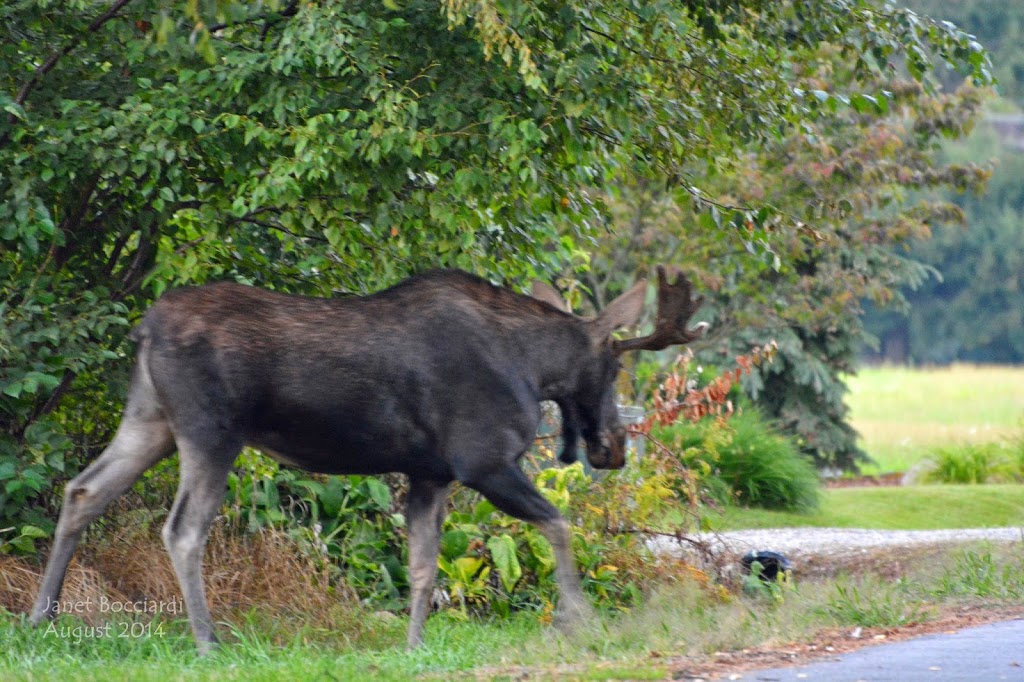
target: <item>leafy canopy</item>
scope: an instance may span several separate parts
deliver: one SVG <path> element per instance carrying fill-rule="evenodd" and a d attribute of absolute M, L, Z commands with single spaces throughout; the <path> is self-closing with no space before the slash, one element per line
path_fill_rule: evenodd
<path fill-rule="evenodd" d="M 604 209 L 595 192 L 627 168 L 658 172 L 707 206 L 694 163 L 713 174 L 747 145 L 768 142 L 837 108 L 887 107 L 885 91 L 842 93 L 793 87 L 794 76 L 827 42 L 862 74 L 885 73 L 901 60 L 913 76 L 927 82 L 933 57 L 943 58 L 979 82 L 990 78 L 983 51 L 966 33 L 891 5 L 866 0 L 561 2 L 418 0 L 289 1 L 11 0 L 0 5 L 0 452 L 0 528 L 34 508 L 46 514 L 46 491 L 107 439 L 113 416 L 105 382 L 126 366 L 122 337 L 150 299 L 168 286 L 220 277 L 302 292 L 369 291 L 429 265 L 457 266 L 515 282 L 568 265 L 581 266 Z M 750 227 L 742 237 L 761 251 L 771 246 L 764 210 L 714 211 L 709 228 Z"/>
<path fill-rule="evenodd" d="M 953 94 L 927 95 L 916 82 L 897 77 L 875 86 L 890 93 L 890 109 L 883 114 L 874 107 L 838 109 L 834 115 L 808 122 L 802 130 L 778 141 L 753 147 L 731 167 L 703 178 L 702 185 L 718 204 L 772 206 L 769 222 L 774 253 L 759 263 L 740 240 L 724 240 L 715 231 L 708 212 L 695 212 L 686 192 L 647 177 L 623 178 L 610 200 L 615 230 L 600 240 L 584 278 L 598 307 L 630 281 L 633 273 L 661 260 L 686 259 L 686 266 L 710 297 L 701 314 L 712 318 L 711 333 L 694 347 L 702 364 L 714 367 L 773 339 L 779 344 L 775 359 L 744 378 L 744 388 L 766 415 L 778 421 L 819 464 L 851 469 L 866 459 L 848 422 L 844 377 L 856 370 L 857 353 L 869 336 L 862 322 L 864 301 L 897 308 L 907 305 L 902 288 L 920 286 L 932 270 L 908 253 L 911 244 L 930 237 L 934 225 L 963 222 L 962 208 L 935 195 L 935 190 L 979 192 L 990 172 L 967 157 L 955 162 L 938 154 L 941 139 L 966 135 L 977 118 L 986 92 L 968 86 Z M 828 83 L 836 94 L 867 90 L 840 56 L 826 48 L 817 64 L 801 72 L 801 84 Z M 973 271 L 985 266 L 984 259 L 960 267 Z"/>

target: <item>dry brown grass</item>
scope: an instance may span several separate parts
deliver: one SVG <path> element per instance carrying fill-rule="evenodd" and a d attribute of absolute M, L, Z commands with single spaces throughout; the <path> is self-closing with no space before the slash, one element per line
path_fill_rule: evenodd
<path fill-rule="evenodd" d="M 41 569 L 32 560 L 0 555 L 0 607 L 14 613 L 27 613 L 31 608 L 42 577 Z M 61 599 L 78 603 L 98 603 L 100 596 L 105 595 L 110 599 L 123 600 L 127 597 L 109 588 L 98 571 L 75 560 L 68 570 Z M 97 620 L 93 613 L 84 614 L 91 625 Z"/>
<path fill-rule="evenodd" d="M 332 579 L 326 562 L 319 561 L 283 530 L 269 529 L 253 534 L 237 534 L 218 522 L 211 531 L 204 567 L 206 589 L 214 619 L 235 622 L 252 617 L 274 623 L 284 639 L 299 629 L 328 632 L 344 631 L 346 636 L 359 635 L 362 610 L 355 595 Z M 106 603 L 146 600 L 159 604 L 181 603 L 180 590 L 168 556 L 159 537 L 159 523 L 142 523 L 108 527 L 83 540 L 68 571 L 61 600 L 92 605 L 79 615 L 87 624 L 99 624 L 111 617 L 109 613 L 101 613 L 97 605 L 105 598 Z M 41 581 L 42 567 L 36 559 L 0 556 L 0 607 L 17 614 L 29 611 Z M 163 617 L 184 617 L 171 611 Z"/>

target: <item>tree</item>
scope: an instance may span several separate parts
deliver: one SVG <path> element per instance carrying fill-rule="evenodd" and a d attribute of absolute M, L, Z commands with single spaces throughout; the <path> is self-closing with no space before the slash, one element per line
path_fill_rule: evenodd
<path fill-rule="evenodd" d="M 1021 40 L 1024 35 L 1024 6 L 1001 0 L 961 0 L 955 3 L 944 0 L 907 0 L 903 4 L 916 12 L 941 20 L 949 21 L 974 35 L 993 57 L 992 73 L 998 81 L 1000 96 L 1019 105 L 1024 104 L 1024 51 Z M 959 84 L 961 77 L 954 72 L 944 72 L 940 70 L 936 74 L 951 90 Z"/>
<path fill-rule="evenodd" d="M 940 190 L 936 197 L 955 203 L 963 212 L 965 225 L 940 226 L 929 239 L 914 240 L 907 255 L 931 267 L 932 274 L 916 288 L 903 290 L 909 306 L 900 312 L 870 310 L 866 327 L 883 341 L 878 353 L 868 357 L 894 362 L 946 364 L 955 361 L 1024 363 L 1024 346 L 1019 333 L 1024 302 L 1024 287 L 1020 280 L 1024 234 L 1021 230 L 1024 199 L 1020 178 L 1024 170 L 1024 115 L 1019 112 L 1024 98 L 1024 54 L 1019 35 L 1024 25 L 1024 6 L 990 0 L 969 0 L 959 3 L 945 3 L 934 0 L 914 0 L 909 6 L 933 13 L 936 18 L 951 20 L 978 35 L 993 55 L 994 72 L 999 78 L 999 98 L 990 102 L 982 122 L 970 137 L 944 144 L 942 157 L 954 163 L 983 160 L 992 161 L 992 175 L 984 194 Z M 942 79 L 955 85 L 955 74 Z"/>
<path fill-rule="evenodd" d="M 900 54 L 916 79 L 928 76 L 932 52 L 981 82 L 989 78 L 984 53 L 968 34 L 901 9 L 864 0 L 584 2 L 577 3 L 399 0 L 252 2 L 221 0 L 172 4 L 146 0 L 12 1 L 0 6 L 0 292 L 3 329 L 0 335 L 0 476 L 7 488 L 0 502 L 0 525 L 43 503 L 51 477 L 70 473 L 103 442 L 112 424 L 101 376 L 126 366 L 123 337 L 146 303 L 167 286 L 222 277 L 307 293 L 365 292 L 425 267 L 448 264 L 515 281 L 585 259 L 584 250 L 604 210 L 593 194 L 626 167 L 654 168 L 704 204 L 693 163 L 717 168 L 750 144 L 765 143 L 840 103 L 826 90 L 793 89 L 790 79 L 827 42 L 861 74 L 886 73 Z M 764 211 L 742 210 L 711 214 L 710 229 L 752 226 L 747 240 L 762 252 L 772 244 Z"/>
<path fill-rule="evenodd" d="M 775 339 L 780 347 L 773 363 L 763 365 L 744 379 L 744 388 L 766 415 L 777 420 L 820 465 L 852 470 L 866 460 L 847 417 L 844 376 L 855 371 L 857 355 L 867 335 L 862 320 L 865 300 L 879 306 L 905 306 L 903 287 L 922 284 L 930 268 L 906 254 L 912 242 L 930 237 L 933 225 L 962 222 L 964 216 L 958 206 L 931 196 L 929 189 L 978 190 L 988 177 L 987 168 L 967 162 L 939 163 L 938 140 L 965 135 L 977 117 L 985 93 L 969 88 L 951 95 L 929 95 L 911 81 L 898 79 L 874 86 L 889 93 L 885 110 L 863 104 L 820 118 L 782 141 L 754 148 L 728 171 L 702 182 L 718 204 L 771 206 L 773 218 L 768 222 L 779 263 L 753 261 L 742 240 L 716 239 L 707 216 L 694 211 L 685 197 L 648 178 L 619 186 L 614 224 L 585 277 L 597 305 L 618 291 L 630 272 L 660 259 L 679 260 L 711 293 L 706 309 L 713 330 L 696 355 L 701 363 L 728 366 L 741 354 Z M 816 67 L 806 69 L 802 78 L 827 85 L 837 93 L 866 89 L 834 54 L 824 54 Z M 784 218 L 800 214 L 799 221 Z"/>

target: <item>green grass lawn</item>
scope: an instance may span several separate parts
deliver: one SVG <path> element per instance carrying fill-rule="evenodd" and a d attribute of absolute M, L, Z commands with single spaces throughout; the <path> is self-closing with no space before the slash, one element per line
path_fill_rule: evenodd
<path fill-rule="evenodd" d="M 491 624 L 477 619 L 461 621 L 443 614 L 428 620 L 425 646 L 410 652 L 403 647 L 407 619 L 399 616 L 370 626 L 377 630 L 373 642 L 347 642 L 344 633 L 323 634 L 294 621 L 283 627 L 294 630 L 294 637 L 282 643 L 271 634 L 281 626 L 261 621 L 229 628 L 224 622 L 217 626 L 224 645 L 208 657 L 198 657 L 185 620 L 165 622 L 158 633 L 123 636 L 123 623 L 112 622 L 113 627 L 87 628 L 78 617 L 65 616 L 55 622 L 53 630 L 27 627 L 15 618 L 0 619 L 0 633 L 4 635 L 5 651 L 0 654 L 0 678 L 7 680 L 141 680 L 233 680 L 246 681 L 291 679 L 302 680 L 406 680 L 443 672 L 450 673 L 472 669 L 482 663 L 500 664 L 510 641 L 534 647 L 539 657 L 544 649 L 543 640 L 551 632 L 528 613 Z"/>
<path fill-rule="evenodd" d="M 932 448 L 962 442 L 987 442 L 1018 433 L 1024 428 L 1024 367 L 955 365 L 946 368 L 918 369 L 891 367 L 861 369 L 857 375 L 847 378 L 850 391 L 848 398 L 853 425 L 862 436 L 861 446 L 878 463 L 864 468 L 867 473 L 907 470 L 927 456 Z"/>
<path fill-rule="evenodd" d="M 730 507 L 709 517 L 713 528 L 717 530 L 734 530 L 750 528 L 795 527 L 801 526 L 903 530 L 1024 526 L 1024 486 L 1017 484 L 999 485 L 940 485 L 889 487 L 843 488 L 824 490 L 820 511 L 808 514 Z"/>

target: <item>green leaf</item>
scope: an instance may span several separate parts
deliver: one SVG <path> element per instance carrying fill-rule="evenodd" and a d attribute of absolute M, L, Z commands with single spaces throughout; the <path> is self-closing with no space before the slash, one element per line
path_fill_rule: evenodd
<path fill-rule="evenodd" d="M 28 538 L 43 538 L 48 537 L 49 534 L 44 530 L 34 525 L 23 525 L 20 529 L 21 535 Z"/>
<path fill-rule="evenodd" d="M 467 550 L 470 542 L 470 538 L 468 534 L 461 530 L 450 530 L 442 534 L 440 544 L 441 555 L 448 560 L 451 561 L 458 557 L 463 555 Z"/>
<path fill-rule="evenodd" d="M 489 538 L 486 544 L 492 556 L 494 564 L 498 571 L 499 577 L 506 592 L 511 593 L 522 576 L 522 570 L 517 556 L 516 543 L 510 535 L 504 534 Z"/>
<path fill-rule="evenodd" d="M 0 462 L 0 481 L 14 477 L 17 471 L 14 463 L 9 461 Z"/>
<path fill-rule="evenodd" d="M 390 491 L 387 485 L 375 478 L 367 478 L 365 482 L 370 497 L 380 509 L 385 510 L 390 509 L 392 500 Z"/>
<path fill-rule="evenodd" d="M 538 565 L 538 572 L 545 576 L 554 570 L 556 562 L 553 549 L 547 539 L 537 532 L 533 531 L 526 533 L 526 540 L 534 560 Z"/>
<path fill-rule="evenodd" d="M 484 565 L 484 559 L 479 557 L 461 557 L 450 563 L 452 564 L 454 577 L 460 581 L 466 584 L 472 583 L 474 578 Z"/>
<path fill-rule="evenodd" d="M 873 113 L 880 110 L 878 100 L 874 97 L 862 93 L 858 93 L 850 96 L 850 105 L 859 113 Z"/>

